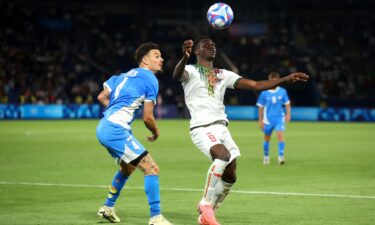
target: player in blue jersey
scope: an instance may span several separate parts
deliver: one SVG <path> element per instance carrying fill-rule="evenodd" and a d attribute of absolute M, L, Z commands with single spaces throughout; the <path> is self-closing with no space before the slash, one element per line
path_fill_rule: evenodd
<path fill-rule="evenodd" d="M 263 164 L 270 164 L 269 145 L 270 139 L 274 129 L 278 139 L 278 163 L 282 166 L 285 162 L 284 153 L 285 143 L 283 133 L 285 130 L 285 122 L 289 122 L 291 118 L 291 110 L 290 101 L 287 92 L 284 88 L 280 87 L 276 87 L 267 91 L 262 91 L 258 98 L 257 103 L 258 108 L 259 106 L 258 117 L 259 125 L 264 133 L 264 140 L 263 145 L 264 155 Z M 272 72 L 268 76 L 269 80 L 279 79 L 280 75 L 276 72 Z M 284 105 L 285 107 L 285 113 L 284 113 Z"/>
<path fill-rule="evenodd" d="M 101 104 L 106 107 L 104 114 L 97 127 L 97 137 L 99 141 L 108 151 L 111 156 L 117 159 L 120 169 L 116 173 L 113 179 L 108 195 L 104 204 L 99 210 L 98 215 L 103 218 L 116 223 L 121 221 L 115 213 L 114 206 L 119 195 L 130 175 L 138 168 L 144 175 L 144 189 L 146 193 L 150 210 L 150 216 L 149 225 L 172 225 L 161 214 L 159 183 L 159 170 L 158 166 L 152 157 L 137 139 L 132 135 L 131 124 L 134 119 L 137 112 L 143 107 L 143 120 L 148 130 L 152 133 L 147 139 L 152 142 L 156 140 L 160 134 L 153 113 L 154 107 L 158 93 L 158 81 L 154 74 L 162 70 L 163 60 L 158 45 L 154 43 L 148 42 L 139 46 L 135 53 L 135 58 L 139 66 L 125 73 L 112 77 L 103 83 L 103 91 L 98 95 L 98 99 Z"/>

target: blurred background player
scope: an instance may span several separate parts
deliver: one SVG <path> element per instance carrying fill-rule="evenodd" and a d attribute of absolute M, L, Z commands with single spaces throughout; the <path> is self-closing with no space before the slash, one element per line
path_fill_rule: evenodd
<path fill-rule="evenodd" d="M 263 147 L 264 155 L 263 164 L 270 164 L 269 147 L 270 140 L 273 130 L 275 130 L 278 140 L 278 163 L 282 166 L 285 162 L 284 153 L 285 143 L 283 133 L 285 130 L 285 122 L 289 122 L 291 118 L 291 110 L 290 101 L 287 92 L 284 88 L 280 87 L 275 87 L 275 88 L 261 92 L 258 98 L 257 103 L 258 108 L 259 106 L 258 117 L 259 125 L 264 133 L 264 138 Z M 271 80 L 279 79 L 280 77 L 279 73 L 272 72 L 268 75 L 268 79 Z M 284 111 L 284 106 L 285 106 L 285 114 Z"/>
<path fill-rule="evenodd" d="M 212 162 L 208 170 L 204 190 L 203 197 L 198 204 L 198 210 L 200 214 L 198 218 L 198 223 L 204 225 L 218 225 L 214 212 L 224 200 L 233 185 L 236 181 L 236 158 L 240 156 L 240 150 L 232 138 L 227 126 L 229 122 L 225 113 L 224 98 L 226 88 L 236 89 L 259 90 L 263 90 L 275 87 L 285 82 L 303 81 L 307 81 L 308 77 L 305 73 L 293 73 L 285 77 L 277 79 L 261 81 L 256 81 L 244 78 L 233 72 L 223 69 L 214 68 L 213 65 L 216 55 L 216 47 L 215 43 L 211 38 L 203 36 L 198 38 L 193 44 L 192 40 L 185 40 L 182 47 L 183 56 L 175 68 L 173 79 L 180 81 L 183 87 L 187 106 L 191 115 L 190 126 L 190 134 L 192 141 L 201 152 Z M 197 60 L 197 64 L 193 65 L 187 65 L 188 60 L 193 50 Z"/>
<path fill-rule="evenodd" d="M 98 215 L 103 218 L 115 223 L 121 222 L 115 213 L 114 206 L 121 191 L 132 172 L 137 168 L 144 173 L 144 189 L 146 193 L 150 210 L 150 219 L 149 224 L 156 225 L 172 225 L 161 214 L 159 183 L 159 170 L 158 166 L 151 156 L 133 135 L 131 129 L 131 124 L 138 110 L 143 106 L 143 118 L 145 125 L 153 134 L 146 139 L 152 142 L 156 140 L 160 134 L 153 113 L 158 93 L 158 82 L 155 74 L 162 70 L 163 60 L 158 45 L 153 43 L 148 42 L 139 46 L 135 54 L 135 58 L 140 68 L 135 68 L 118 76 L 113 76 L 103 84 L 104 90 L 99 94 L 98 99 L 102 105 L 106 107 L 103 117 L 97 127 L 97 137 L 99 141 L 108 151 L 111 156 L 115 158 L 120 166 L 120 170 L 116 172 L 112 182 L 108 196 L 104 204 L 99 210 Z"/>

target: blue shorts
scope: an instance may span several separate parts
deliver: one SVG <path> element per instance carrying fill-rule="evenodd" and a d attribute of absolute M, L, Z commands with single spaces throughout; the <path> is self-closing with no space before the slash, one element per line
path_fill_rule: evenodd
<path fill-rule="evenodd" d="M 96 134 L 99 141 L 108 151 L 110 155 L 118 160 L 119 163 L 121 159 L 128 164 L 130 163 L 134 165 L 134 161 L 136 161 L 135 166 L 143 156 L 147 154 L 147 152 L 141 143 L 133 136 L 131 131 L 125 129 L 121 126 L 113 123 L 109 121 L 104 118 L 102 118 L 99 123 L 96 130 Z"/>
<path fill-rule="evenodd" d="M 265 135 L 270 136 L 272 134 L 273 130 L 278 131 L 285 131 L 285 123 L 284 119 L 279 119 L 281 120 L 274 121 L 270 121 L 270 123 L 268 124 L 264 124 L 264 128 L 263 131 Z"/>

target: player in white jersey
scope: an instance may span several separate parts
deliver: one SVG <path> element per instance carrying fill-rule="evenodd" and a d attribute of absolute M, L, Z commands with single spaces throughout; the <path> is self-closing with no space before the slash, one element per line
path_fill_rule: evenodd
<path fill-rule="evenodd" d="M 289 122 L 291 118 L 291 109 L 289 97 L 286 90 L 281 87 L 275 87 L 275 88 L 261 92 L 259 96 L 257 101 L 257 105 L 259 108 L 258 115 L 258 119 L 259 125 L 264 134 L 263 149 L 264 156 L 263 163 L 266 165 L 270 163 L 269 149 L 271 136 L 274 129 L 278 139 L 278 161 L 279 165 L 285 164 L 284 150 L 285 146 L 284 136 L 283 133 L 286 129 L 285 122 Z M 268 76 L 269 79 L 276 79 L 281 78 L 279 74 L 275 72 L 271 72 Z M 285 106 L 285 112 L 283 111 Z"/>
<path fill-rule="evenodd" d="M 98 99 L 101 104 L 106 107 L 104 114 L 97 127 L 97 137 L 99 141 L 108 151 L 111 156 L 117 159 L 120 169 L 113 178 L 109 193 L 104 204 L 99 210 L 98 215 L 103 218 L 115 223 L 121 222 L 115 213 L 114 208 L 117 199 L 127 180 L 137 167 L 144 175 L 144 187 L 150 210 L 149 225 L 172 225 L 169 221 L 164 218 L 161 213 L 159 183 L 159 170 L 158 166 L 151 156 L 132 133 L 131 124 L 135 117 L 137 111 L 143 107 L 143 120 L 145 125 L 152 134 L 147 139 L 152 142 L 156 140 L 160 134 L 153 113 L 158 93 L 158 82 L 155 74 L 162 70 L 163 60 L 158 45 L 148 42 L 139 46 L 135 54 L 135 59 L 140 66 L 118 76 L 113 76 L 103 84 L 104 90 L 99 94 Z"/>
<path fill-rule="evenodd" d="M 240 150 L 232 138 L 228 129 L 227 130 L 228 121 L 223 102 L 225 92 L 227 88 L 238 89 L 263 90 L 275 87 L 285 82 L 308 81 L 308 75 L 301 73 L 293 73 L 285 77 L 276 80 L 256 81 L 244 78 L 237 74 L 227 70 L 214 68 L 213 64 L 216 54 L 216 47 L 214 42 L 211 38 L 203 36 L 199 38 L 194 42 L 191 40 L 184 41 L 182 48 L 183 56 L 176 67 L 172 78 L 181 82 L 184 89 L 186 103 L 191 115 L 190 126 L 190 133 L 192 141 L 203 154 L 212 162 L 208 170 L 203 196 L 197 206 L 200 214 L 198 218 L 198 223 L 205 225 L 218 225 L 214 212 L 225 199 L 236 180 L 236 158 L 240 156 Z M 186 65 L 191 54 L 194 53 L 197 59 L 197 64 L 193 65 Z"/>

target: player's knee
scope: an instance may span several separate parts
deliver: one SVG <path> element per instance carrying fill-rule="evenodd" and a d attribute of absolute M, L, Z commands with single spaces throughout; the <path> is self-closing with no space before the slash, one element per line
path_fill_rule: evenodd
<path fill-rule="evenodd" d="M 213 146 L 210 151 L 213 159 L 219 159 L 228 162 L 230 161 L 231 155 L 229 151 L 224 145 L 220 144 Z"/>
<path fill-rule="evenodd" d="M 127 164 L 123 161 L 121 161 L 120 166 L 120 171 L 121 171 L 123 175 L 128 176 L 129 176 L 133 173 L 136 168 L 132 165 L 131 164 Z"/>
<path fill-rule="evenodd" d="M 155 164 L 155 166 L 152 170 L 152 171 L 154 175 L 158 175 L 160 172 L 160 170 L 157 164 Z"/>
<path fill-rule="evenodd" d="M 218 159 L 220 159 L 224 161 L 229 162 L 231 157 L 231 155 L 229 151 L 227 150 L 223 152 L 221 152 L 223 153 L 218 155 Z"/>
<path fill-rule="evenodd" d="M 153 164 L 149 167 L 145 169 L 144 174 L 145 175 L 159 175 L 160 170 L 159 169 L 158 165 L 155 163 L 151 163 Z"/>
<path fill-rule="evenodd" d="M 218 157 L 217 159 L 224 160 L 222 161 L 229 162 L 231 155 L 230 153 L 223 155 Z"/>

